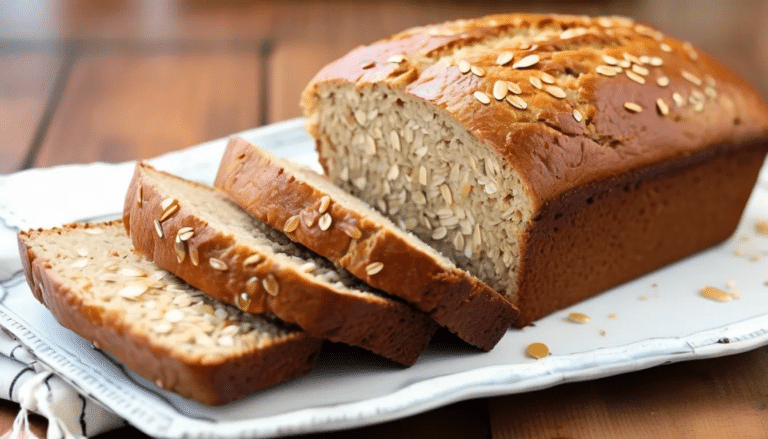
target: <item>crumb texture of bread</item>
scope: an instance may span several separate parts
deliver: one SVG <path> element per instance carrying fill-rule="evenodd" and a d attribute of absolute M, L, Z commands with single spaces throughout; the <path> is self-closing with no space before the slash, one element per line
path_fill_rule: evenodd
<path fill-rule="evenodd" d="M 637 244 L 623 245 L 624 239 L 657 242 L 672 232 L 659 231 L 679 210 L 678 201 L 695 209 L 678 219 L 682 228 L 699 228 L 697 218 L 719 209 L 742 211 L 768 144 L 768 106 L 747 82 L 689 43 L 676 40 L 649 26 L 620 17 L 507 14 L 414 28 L 353 51 L 322 69 L 303 92 L 302 101 L 310 133 L 316 140 L 321 164 L 332 181 L 365 201 L 499 291 L 522 311 L 516 325 L 524 325 L 553 311 L 722 240 L 735 229 L 734 217 L 699 231 L 707 236 L 678 250 L 659 250 Z M 608 265 L 586 266 L 580 262 L 608 252 L 618 261 L 638 260 L 637 267 L 607 275 L 598 283 L 585 272 L 607 270 Z M 745 166 L 733 176 L 739 195 L 722 188 L 706 197 L 699 179 L 736 166 Z M 626 193 L 637 213 L 643 204 L 644 219 L 634 224 L 627 219 L 613 222 L 607 211 L 620 205 L 611 194 Z M 692 190 L 702 207 L 689 205 L 673 187 L 665 185 L 687 172 L 698 172 Z M 594 225 L 589 233 L 575 228 L 575 220 Z M 650 187 L 664 187 L 667 192 L 651 195 Z M 591 232 L 609 233 L 610 238 L 596 237 Z"/>
<path fill-rule="evenodd" d="M 430 317 L 405 303 L 371 287 L 322 257 L 291 241 L 282 231 L 298 231 L 303 220 L 297 215 L 280 224 L 280 231 L 252 216 L 220 192 L 211 187 L 189 181 L 158 170 L 145 163 L 138 163 L 127 194 L 124 212 L 124 221 L 136 249 L 167 270 L 214 297 L 248 312 L 273 314 L 284 321 L 297 324 L 311 336 L 361 347 L 404 365 L 412 365 L 427 345 L 436 327 Z"/>
<path fill-rule="evenodd" d="M 314 365 L 322 342 L 295 327 L 271 318 L 247 313 L 211 298 L 172 275 L 134 251 L 121 221 L 107 223 L 79 225 L 73 224 L 53 229 L 19 232 L 19 245 L 27 279 L 35 297 L 47 307 L 61 324 L 87 339 L 160 387 L 209 405 L 225 404 L 259 389 L 273 385 L 308 372 Z"/>
<path fill-rule="evenodd" d="M 226 149 L 214 184 L 251 214 L 281 230 L 295 217 L 302 219 L 287 234 L 291 239 L 324 256 L 372 286 L 404 299 L 470 344 L 488 350 L 494 346 L 517 316 L 517 310 L 495 291 L 476 278 L 459 269 L 449 260 L 411 234 L 404 232 L 381 214 L 321 176 L 258 147 L 241 138 L 233 138 Z"/>

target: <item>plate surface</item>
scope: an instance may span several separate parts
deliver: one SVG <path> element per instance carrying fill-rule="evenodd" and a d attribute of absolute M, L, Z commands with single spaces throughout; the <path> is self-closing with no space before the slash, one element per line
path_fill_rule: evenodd
<path fill-rule="evenodd" d="M 592 379 L 678 361 L 726 355 L 749 350 L 768 343 L 768 237 L 755 232 L 755 222 L 768 219 L 768 176 L 765 168 L 737 232 L 727 242 L 552 315 L 523 330 L 510 329 L 493 351 L 483 354 L 447 336 L 437 338 L 414 366 L 405 370 L 358 350 L 331 347 L 320 356 L 316 369 L 309 374 L 222 407 L 212 409 L 156 388 L 153 384 L 125 369 L 86 341 L 59 326 L 46 309 L 34 300 L 21 274 L 15 235 L 19 229 L 52 226 L 79 220 L 98 220 L 118 217 L 134 163 L 117 164 L 94 164 L 32 170 L 0 178 L 0 324 L 26 344 L 41 360 L 76 387 L 151 436 L 175 438 L 186 437 L 266 437 L 294 433 L 326 431 L 380 422 L 410 415 L 464 399 L 529 391 L 565 382 Z M 313 141 L 305 134 L 300 118 L 238 134 L 272 151 L 318 169 Z M 210 184 L 228 139 L 221 139 L 151 160 L 156 167 Z M 707 284 L 732 293 L 737 299 L 723 304 L 702 298 L 698 291 Z M 553 355 L 537 361 L 525 355 L 526 346 L 533 342 L 545 342 Z M 571 311 L 587 314 L 592 321 L 580 325 L 567 320 Z"/>

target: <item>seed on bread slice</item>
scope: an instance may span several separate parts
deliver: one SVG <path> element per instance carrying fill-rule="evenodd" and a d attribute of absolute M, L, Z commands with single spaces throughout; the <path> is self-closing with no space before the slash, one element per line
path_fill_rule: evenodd
<path fill-rule="evenodd" d="M 133 250 L 130 238 L 126 235 L 122 221 L 88 225 L 72 224 L 59 228 L 19 232 L 20 255 L 28 282 L 35 297 L 47 307 L 61 324 L 87 339 L 160 387 L 207 404 L 224 404 L 249 393 L 308 372 L 314 365 L 321 342 L 292 325 L 287 325 L 273 318 L 246 313 L 211 298 L 180 280 Z"/>
<path fill-rule="evenodd" d="M 274 314 L 283 321 L 297 324 L 311 336 L 360 347 L 405 365 L 412 365 L 427 345 L 436 326 L 428 316 L 404 303 L 370 287 L 316 254 L 294 243 L 281 232 L 248 214 L 223 194 L 211 187 L 189 181 L 155 169 L 146 163 L 138 163 L 126 198 L 124 221 L 137 250 L 151 258 L 160 266 L 216 298 L 249 312 Z M 301 227 L 301 218 L 293 217 L 278 225 L 280 230 L 295 230 Z M 139 192 L 143 198 L 140 204 L 136 202 Z M 155 233 L 158 226 L 162 233 Z"/>
<path fill-rule="evenodd" d="M 374 287 L 406 300 L 467 342 L 483 349 L 491 350 L 517 316 L 517 309 L 480 280 L 457 268 L 454 264 L 414 236 L 405 232 L 360 200 L 350 195 L 321 176 L 239 138 L 233 138 L 226 149 L 214 184 L 251 214 L 281 230 L 296 216 L 303 219 L 287 236 L 331 260 Z"/>

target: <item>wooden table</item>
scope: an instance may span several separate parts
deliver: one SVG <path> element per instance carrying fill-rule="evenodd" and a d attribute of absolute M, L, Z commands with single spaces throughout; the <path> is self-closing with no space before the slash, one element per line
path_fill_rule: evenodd
<path fill-rule="evenodd" d="M 669 34 L 690 41 L 716 55 L 753 82 L 766 97 L 768 91 L 768 2 L 733 2 L 609 1 L 532 3 L 464 2 L 355 2 L 333 1 L 300 2 L 278 1 L 209 3 L 205 1 L 91 1 L 12 2 L 0 1 L 0 174 L 22 169 L 101 160 L 111 162 L 151 157 L 241 130 L 301 115 L 297 102 L 303 86 L 320 67 L 359 44 L 374 40 L 409 26 L 499 12 L 538 10 L 595 14 L 618 13 L 653 23 Z M 567 384 L 531 393 L 463 402 L 412 417 L 359 430 L 311 436 L 333 438 L 372 437 L 508 438 L 703 437 L 768 437 L 768 347 L 730 357 L 683 363 L 582 383 Z M 7 431 L 19 408 L 14 403 L 0 402 L 0 432 Z M 141 436 L 137 430 L 126 428 L 103 435 L 108 438 Z M 34 418 L 34 432 L 44 438 L 45 419 Z"/>

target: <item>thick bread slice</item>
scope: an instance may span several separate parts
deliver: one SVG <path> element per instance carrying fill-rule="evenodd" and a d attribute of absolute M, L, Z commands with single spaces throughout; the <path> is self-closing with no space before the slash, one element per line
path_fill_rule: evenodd
<path fill-rule="evenodd" d="M 271 318 L 249 314 L 222 303 L 185 284 L 134 251 L 121 221 L 88 225 L 72 224 L 48 230 L 33 230 L 18 233 L 20 254 L 28 282 L 36 298 L 45 305 L 62 325 L 93 342 L 95 346 L 113 355 L 127 366 L 163 388 L 207 404 L 223 404 L 254 391 L 308 372 L 314 365 L 321 343 L 298 329 Z"/>
<path fill-rule="evenodd" d="M 230 142 L 222 159 L 215 184 L 249 212 L 278 229 L 285 230 L 290 238 L 323 255 L 369 284 L 406 300 L 427 313 L 436 321 L 469 343 L 486 350 L 494 346 L 517 316 L 516 309 L 492 289 L 467 273 L 458 269 L 440 254 L 411 235 L 404 232 L 364 203 L 348 194 L 319 175 L 278 157 L 240 138 L 234 138 Z M 296 218 L 300 219 L 295 227 L 291 226 Z"/>
<path fill-rule="evenodd" d="M 768 148 L 768 106 L 751 85 L 689 43 L 672 39 L 658 30 L 626 18 L 528 14 L 507 14 L 413 28 L 357 49 L 322 69 L 303 92 L 302 104 L 325 174 L 337 185 L 384 211 L 391 219 L 503 294 L 522 313 L 515 324 L 520 326 L 721 241 L 734 231 Z"/>
<path fill-rule="evenodd" d="M 330 262 L 294 243 L 282 233 L 250 215 L 214 188 L 185 180 L 157 170 L 144 163 L 138 163 L 127 195 L 124 213 L 124 222 L 138 251 L 153 259 L 158 265 L 220 300 L 237 306 L 244 311 L 259 313 L 272 313 L 284 321 L 297 324 L 311 336 L 361 347 L 405 365 L 412 365 L 427 345 L 435 328 L 434 322 L 426 315 L 401 302 L 373 289 L 344 271 L 336 269 Z"/>

